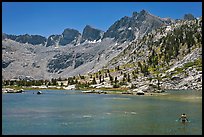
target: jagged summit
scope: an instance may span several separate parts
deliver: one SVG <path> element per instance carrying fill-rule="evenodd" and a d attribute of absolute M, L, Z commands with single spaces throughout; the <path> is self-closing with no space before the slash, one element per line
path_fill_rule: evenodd
<path fill-rule="evenodd" d="M 27 34 L 21 35 L 15 36 L 17 35 L 10 35 L 3 33 L 2 39 L 7 39 L 5 38 L 13 40 L 20 43 L 26 43 L 30 44 L 35 45 L 43 44 L 44 45 L 47 39 L 45 39 L 47 38 L 39 35 L 31 35 Z"/>
<path fill-rule="evenodd" d="M 195 18 L 192 14 L 188 13 L 190 14 L 185 14 L 183 18 L 185 19 L 183 20 L 194 20 Z"/>
<path fill-rule="evenodd" d="M 169 25 L 176 22 L 173 19 L 169 18 L 161 18 L 152 14 L 146 10 L 144 9 L 139 12 L 133 12 L 131 17 L 125 16 L 120 19 L 110 26 L 106 32 L 104 32 L 98 29 L 94 28 L 87 24 L 83 30 L 82 34 L 77 30 L 69 28 L 65 29 L 61 34 L 52 35 L 47 38 L 44 37 L 39 35 L 31 35 L 27 34 L 21 35 L 15 36 L 17 35 L 10 35 L 3 33 L 2 34 L 2 40 L 7 38 L 21 43 L 27 43 L 35 45 L 41 44 L 47 47 L 56 45 L 63 46 L 71 44 L 78 45 L 76 44 L 82 43 L 86 41 L 96 41 L 102 39 L 108 38 L 112 38 L 116 41 L 121 43 L 125 41 L 131 41 L 135 39 L 143 37 L 144 35 L 152 30 L 160 27 L 165 25 Z M 192 20 L 196 18 L 191 14 L 185 14 L 183 20 Z"/>
<path fill-rule="evenodd" d="M 143 9 L 144 10 L 142 10 L 139 12 L 134 11 L 132 14 L 132 17 L 135 17 L 139 15 L 145 15 L 149 14 L 149 12 Z"/>
<path fill-rule="evenodd" d="M 159 28 L 160 27 L 165 24 L 167 24 L 166 20 L 164 20 L 151 14 L 145 10 L 143 10 L 138 13 L 139 12 L 133 12 L 132 17 L 128 17 L 126 16 L 117 21 L 105 32 L 104 37 L 104 38 L 109 37 L 113 38 L 117 41 L 122 42 L 127 41 L 131 41 L 137 38 L 141 37 L 145 34 L 149 32 L 153 29 Z"/>
<path fill-rule="evenodd" d="M 82 34 L 77 30 L 69 28 L 65 29 L 62 33 L 63 34 L 52 35 L 47 38 L 46 38 L 42 36 L 38 35 L 37 41 L 33 40 L 32 35 L 28 35 L 28 34 L 16 36 L 17 35 L 11 35 L 3 34 L 2 40 L 3 39 L 8 38 L 21 43 L 27 43 L 36 45 L 37 44 L 41 44 L 46 46 L 46 47 L 58 45 L 64 46 L 69 44 L 73 44 L 75 45 L 79 43 L 82 43 L 86 41 L 95 41 L 106 38 L 114 38 L 114 40 L 118 42 L 131 41 L 134 39 L 144 35 L 146 33 L 147 33 L 153 29 L 160 27 L 161 25 L 168 24 L 168 23 L 170 19 L 166 20 L 155 16 L 151 14 L 147 11 L 146 10 L 142 10 L 139 12 L 134 12 L 132 13 L 132 17 L 125 16 L 123 17 L 112 25 L 109 28 L 106 32 L 104 32 L 98 29 L 94 28 L 87 24 L 83 30 Z"/>
<path fill-rule="evenodd" d="M 86 25 L 83 31 L 82 36 L 81 43 L 82 43 L 87 40 L 89 41 L 93 41 L 96 40 L 96 41 L 102 38 L 103 33 L 104 32 L 98 29 L 96 29 L 90 26 L 91 25 Z"/>
<path fill-rule="evenodd" d="M 62 34 L 62 37 L 59 42 L 60 43 L 58 44 L 63 46 L 71 43 L 75 44 L 75 42 L 77 42 L 78 37 L 81 35 L 78 30 L 67 28 L 67 30 L 66 28 Z"/>
<path fill-rule="evenodd" d="M 141 10 L 139 14 L 142 15 L 148 15 L 149 13 L 149 12 L 143 9 L 144 10 Z"/>

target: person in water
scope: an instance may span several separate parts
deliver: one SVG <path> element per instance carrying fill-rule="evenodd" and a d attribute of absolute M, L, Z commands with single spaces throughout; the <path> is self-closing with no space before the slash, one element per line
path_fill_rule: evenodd
<path fill-rule="evenodd" d="M 183 113 L 179 119 L 180 120 L 183 122 L 187 122 L 188 121 L 187 117 L 185 113 Z"/>

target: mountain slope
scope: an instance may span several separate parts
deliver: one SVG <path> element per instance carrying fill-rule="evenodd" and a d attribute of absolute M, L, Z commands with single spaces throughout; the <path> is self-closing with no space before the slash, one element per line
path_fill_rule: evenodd
<path fill-rule="evenodd" d="M 107 68 L 121 68 L 124 73 L 129 73 L 135 86 L 145 83 L 148 85 L 156 85 L 156 81 L 159 79 L 162 87 L 166 89 L 202 89 L 202 18 L 198 19 L 190 20 L 181 20 L 181 21 L 171 25 L 162 27 L 151 32 L 146 35 L 142 38 L 134 41 L 122 52 L 112 60 L 108 63 Z M 118 72 L 118 77 L 120 76 L 120 72 Z"/>
<path fill-rule="evenodd" d="M 126 66 L 132 66 L 140 64 L 141 68 L 137 67 L 138 70 L 144 72 L 148 69 L 154 74 L 153 70 L 159 65 L 168 66 L 172 66 L 172 64 L 176 63 L 172 57 L 178 54 L 178 60 L 184 59 L 184 57 L 193 52 L 195 46 L 188 46 L 193 49 L 189 51 L 185 51 L 185 44 L 178 46 L 173 46 L 173 49 L 181 48 L 182 55 L 176 52 L 179 50 L 174 50 L 171 54 L 172 46 L 167 46 L 171 40 L 169 39 L 175 39 L 167 32 L 171 32 L 173 28 L 179 27 L 179 24 L 170 19 L 165 19 L 157 17 L 144 10 L 138 13 L 134 12 L 132 17 L 124 17 L 117 21 L 105 32 L 99 30 L 87 25 L 84 29 L 83 33 L 81 35 L 77 30 L 71 29 L 65 29 L 63 33 L 59 35 L 52 35 L 36 45 L 27 41 L 28 42 L 20 41 L 15 41 L 19 36 L 3 34 L 2 41 L 2 79 L 10 79 L 14 78 L 19 79 L 23 79 L 27 78 L 32 79 L 39 79 L 66 78 L 80 74 L 84 75 L 88 73 L 92 74 L 102 69 L 106 68 L 110 69 L 119 66 L 123 68 Z M 196 40 L 199 42 L 202 35 L 193 32 L 191 33 L 195 34 Z M 124 69 L 124 72 L 132 72 L 134 69 L 130 67 L 130 69 Z M 151 67 L 147 67 L 146 62 Z M 135 77 L 131 73 L 131 78 Z M 198 53 L 194 52 L 193 56 Z M 181 39 L 176 41 L 179 43 Z M 182 29 L 178 31 L 183 31 L 183 27 Z"/>

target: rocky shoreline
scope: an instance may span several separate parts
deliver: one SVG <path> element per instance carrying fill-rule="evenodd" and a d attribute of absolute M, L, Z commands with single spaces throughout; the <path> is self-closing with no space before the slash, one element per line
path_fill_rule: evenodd
<path fill-rule="evenodd" d="M 165 92 L 166 91 L 158 92 L 144 92 L 139 90 L 137 91 L 132 90 L 124 91 L 110 91 L 100 90 L 96 89 L 98 90 L 85 90 L 87 91 L 82 90 L 81 93 L 88 94 L 114 94 L 127 95 L 131 95 L 146 96 L 152 96 L 165 95 L 170 94 Z"/>
<path fill-rule="evenodd" d="M 21 93 L 26 92 L 22 89 L 18 90 L 10 88 L 2 88 L 2 93 Z"/>
<path fill-rule="evenodd" d="M 102 89 L 80 89 L 81 93 L 84 94 L 112 94 L 125 95 L 129 95 L 146 96 L 155 96 L 168 95 L 169 93 L 165 91 L 168 90 L 188 90 L 186 89 L 174 89 L 158 90 L 154 89 L 154 90 L 145 88 L 145 90 L 141 88 L 140 89 L 136 89 L 122 90 L 116 89 L 118 90 L 112 89 L 113 90 L 109 89 L 108 90 Z M 20 89 L 16 90 L 18 89 L 8 88 L 2 88 L 2 93 L 24 93 L 25 91 L 24 89 Z M 32 89 L 35 90 L 37 89 Z M 30 88 L 29 90 L 31 90 Z M 44 90 L 46 90 L 45 88 Z M 54 88 L 53 90 L 55 90 Z M 66 90 L 65 88 L 64 90 Z"/>

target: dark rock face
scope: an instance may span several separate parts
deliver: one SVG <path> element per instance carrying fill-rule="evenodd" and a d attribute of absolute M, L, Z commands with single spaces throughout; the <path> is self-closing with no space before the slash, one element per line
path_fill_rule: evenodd
<path fill-rule="evenodd" d="M 3 61 L 2 59 L 2 68 L 7 68 L 11 62 L 14 62 L 10 60 L 11 61 Z"/>
<path fill-rule="evenodd" d="M 82 65 L 83 63 L 84 65 L 84 60 L 83 59 L 84 53 L 77 53 L 76 56 L 74 68 L 76 68 Z"/>
<path fill-rule="evenodd" d="M 2 36 L 2 40 L 7 38 L 13 40 L 14 40 L 18 37 L 15 35 L 10 35 L 3 33 Z"/>
<path fill-rule="evenodd" d="M 147 33 L 154 29 L 155 29 L 171 21 L 167 20 L 164 20 L 158 17 L 152 15 L 147 12 L 148 11 L 142 10 L 141 12 L 137 13 L 138 12 L 133 12 L 132 17 L 128 17 L 126 16 L 115 22 L 105 33 L 103 38 L 104 38 L 108 37 L 113 38 L 117 41 L 121 42 L 134 40 L 136 37 L 141 36 L 142 36 Z"/>
<path fill-rule="evenodd" d="M 96 41 L 100 39 L 101 39 L 102 36 L 101 35 L 103 32 L 102 31 L 91 27 L 92 26 L 87 25 L 84 29 L 83 31 L 81 43 L 85 41 L 86 40 L 92 41 L 96 40 Z"/>
<path fill-rule="evenodd" d="M 184 20 L 194 20 L 196 18 L 191 14 L 185 14 L 184 16 Z"/>
<path fill-rule="evenodd" d="M 75 63 L 74 68 L 76 68 L 80 66 L 85 63 L 93 61 L 93 60 L 95 56 L 93 52 L 93 54 L 87 53 L 76 53 Z"/>
<path fill-rule="evenodd" d="M 76 42 L 79 36 L 81 35 L 77 30 L 71 29 L 68 28 L 67 30 L 66 28 L 62 34 L 63 35 L 59 42 L 59 45 L 65 46 L 64 45 Z"/>
<path fill-rule="evenodd" d="M 47 39 L 45 37 L 38 35 L 27 35 L 29 34 L 21 35 L 17 35 L 19 36 L 14 35 L 10 35 L 4 34 L 2 38 L 3 39 L 7 38 L 18 42 L 21 43 L 28 43 L 34 45 L 42 44 L 44 45 Z"/>
<path fill-rule="evenodd" d="M 47 66 L 48 70 L 46 70 L 50 73 L 54 73 L 58 72 L 58 70 L 67 68 L 71 66 L 72 66 L 73 62 L 73 59 L 71 54 L 58 54 L 54 56 L 53 59 L 50 60 Z"/>
<path fill-rule="evenodd" d="M 75 63 L 74 68 L 76 68 L 82 65 L 83 63 L 84 65 L 84 62 L 82 58 L 79 58 L 75 60 Z"/>
<path fill-rule="evenodd" d="M 32 62 L 32 67 L 36 68 L 40 68 L 40 64 L 39 66 L 35 61 L 33 64 Z"/>
<path fill-rule="evenodd" d="M 130 21 L 130 18 L 126 16 L 117 21 L 104 33 L 104 37 L 102 38 L 108 38 L 106 37 L 114 38 L 116 40 L 120 39 L 120 37 L 125 36 L 125 38 L 127 38 L 129 37 L 124 35 L 126 35 L 125 33 L 127 32 L 123 32 L 128 28 L 127 27 Z M 123 30 L 119 28 L 122 28 L 124 25 L 125 29 L 125 30 L 123 28 Z"/>
<path fill-rule="evenodd" d="M 24 35 L 20 35 L 14 40 L 21 43 L 28 43 L 34 45 L 43 44 L 44 45 L 46 41 L 46 38 L 42 36 L 38 35 L 30 35 L 26 34 Z"/>
<path fill-rule="evenodd" d="M 8 39 L 8 35 L 4 33 L 2 33 L 2 40 L 6 39 L 7 37 Z"/>
<path fill-rule="evenodd" d="M 50 37 L 49 35 L 47 42 L 46 47 L 52 46 L 57 44 L 57 41 L 58 43 L 61 37 L 61 35 L 51 35 Z"/>

